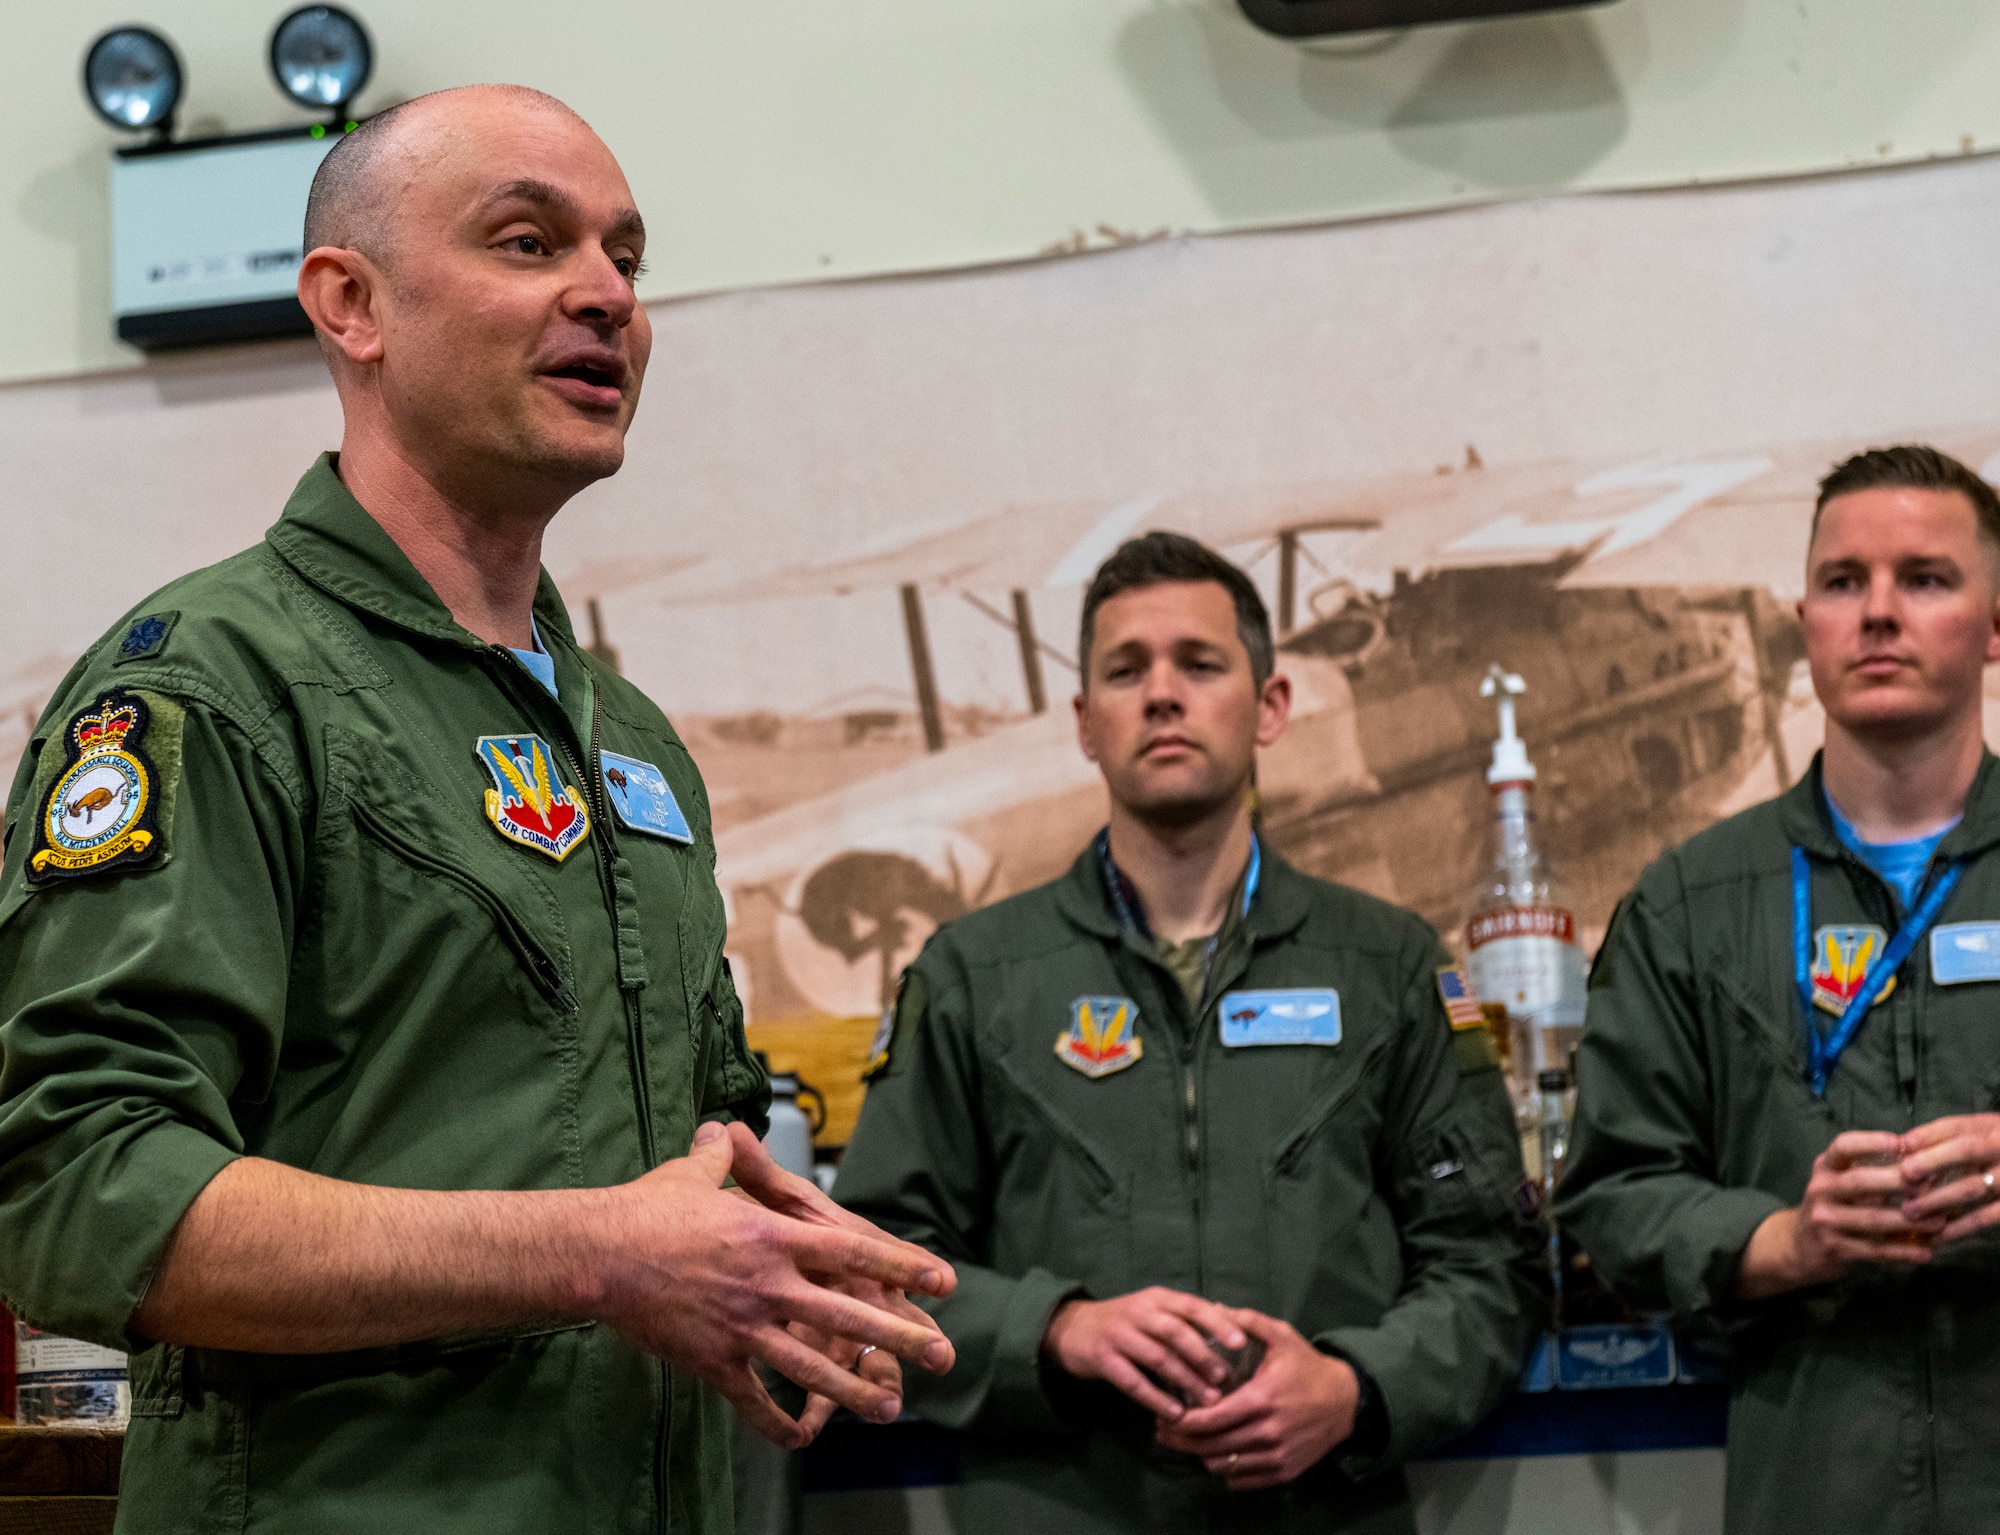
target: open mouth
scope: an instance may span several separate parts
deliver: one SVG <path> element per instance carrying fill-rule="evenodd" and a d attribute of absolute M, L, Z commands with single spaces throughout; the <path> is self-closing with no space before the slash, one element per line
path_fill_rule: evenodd
<path fill-rule="evenodd" d="M 585 363 L 579 363 L 551 371 L 550 377 L 573 379 L 594 387 L 615 390 L 619 388 L 619 380 L 610 370 Z"/>
<path fill-rule="evenodd" d="M 622 362 L 614 356 L 579 357 L 560 366 L 544 370 L 541 376 L 573 404 L 594 411 L 616 410 L 623 402 L 623 386 L 628 372 Z"/>

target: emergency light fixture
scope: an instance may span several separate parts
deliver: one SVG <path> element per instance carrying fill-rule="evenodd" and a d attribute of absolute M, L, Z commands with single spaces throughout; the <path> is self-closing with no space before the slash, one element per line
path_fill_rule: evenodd
<path fill-rule="evenodd" d="M 121 129 L 151 129 L 163 138 L 171 133 L 173 115 L 183 93 L 184 77 L 179 58 L 170 43 L 161 35 L 143 27 L 127 26 L 107 30 L 94 41 L 86 55 L 83 68 L 84 92 L 94 110 L 110 124 Z"/>
<path fill-rule="evenodd" d="M 373 48 L 361 21 L 337 5 L 305 5 L 283 15 L 270 36 L 268 59 L 275 81 L 291 100 L 319 115 L 311 124 L 174 141 L 170 134 L 185 82 L 180 60 L 164 37 L 141 26 L 118 27 L 95 39 L 84 60 L 84 89 L 94 111 L 118 128 L 152 130 L 152 140 L 115 149 L 110 170 L 112 316 L 119 338 L 144 350 L 305 334 L 312 330 L 295 294 L 306 198 L 319 162 L 340 139 L 360 126 L 349 108 L 372 74 Z"/>
<path fill-rule="evenodd" d="M 372 74 L 372 48 L 366 30 L 355 16 L 336 6 L 319 4 L 298 7 L 280 20 L 272 34 L 268 50 L 271 70 L 281 90 L 299 106 L 340 114 L 360 92 Z"/>

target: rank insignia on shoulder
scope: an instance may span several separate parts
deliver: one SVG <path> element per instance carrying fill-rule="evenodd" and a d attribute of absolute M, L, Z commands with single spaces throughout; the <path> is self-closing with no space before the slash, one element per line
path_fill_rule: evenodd
<path fill-rule="evenodd" d="M 542 738 L 532 734 L 481 736 L 476 743 L 477 754 L 492 776 L 496 787 L 484 793 L 486 816 L 503 836 L 560 862 L 589 834 L 589 816 L 582 796 L 574 785 L 562 785 L 555 771 L 556 754 Z"/>
<path fill-rule="evenodd" d="M 1820 927 L 1814 935 L 1811 986 L 1814 1005 L 1838 1018 L 1859 990 L 1870 965 L 1888 944 L 1888 936 L 1883 928 L 1871 925 L 1833 925 Z M 1877 997 L 1878 1002 L 1892 994 L 1896 983 L 1893 975 Z"/>
<path fill-rule="evenodd" d="M 600 755 L 607 797 L 621 824 L 632 831 L 682 843 L 693 843 L 693 833 L 661 769 L 652 763 L 603 750 Z"/>
<path fill-rule="evenodd" d="M 1335 990 L 1306 988 L 1226 993 L 1218 1005 L 1221 1041 L 1225 1047 L 1301 1045 L 1336 1046 L 1342 1041 L 1342 1028 L 1339 996 Z"/>
<path fill-rule="evenodd" d="M 1135 1064 L 1142 1057 L 1143 1045 L 1135 1030 L 1139 1009 L 1131 999 L 1118 996 L 1081 996 L 1071 1001 L 1069 1027 L 1056 1039 L 1055 1054 L 1066 1064 L 1093 1080 L 1121 1071 Z"/>
<path fill-rule="evenodd" d="M 34 845 L 26 866 L 31 884 L 90 874 L 151 860 L 159 850 L 158 807 L 160 780 L 142 745 L 151 715 L 143 699 L 122 689 L 112 689 L 72 719 L 64 735 L 70 763 L 49 790 L 37 820 Z"/>
<path fill-rule="evenodd" d="M 1482 1027 L 1485 1022 L 1480 1002 L 1460 964 L 1454 964 L 1436 969 L 1437 988 L 1451 1027 L 1454 1031 Z"/>
<path fill-rule="evenodd" d="M 153 657 L 161 652 L 179 615 L 178 611 L 162 611 L 137 617 L 130 623 L 117 648 L 114 665 Z"/>

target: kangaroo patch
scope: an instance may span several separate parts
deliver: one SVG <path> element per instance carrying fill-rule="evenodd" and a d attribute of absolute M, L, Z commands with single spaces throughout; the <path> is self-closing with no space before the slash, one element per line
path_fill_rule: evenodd
<path fill-rule="evenodd" d="M 94 874 L 153 860 L 161 850 L 158 811 L 162 785 L 143 744 L 151 716 L 144 700 L 122 689 L 112 689 L 71 720 L 63 735 L 69 763 L 49 789 L 36 820 L 34 842 L 26 865 L 26 878 L 33 884 Z"/>

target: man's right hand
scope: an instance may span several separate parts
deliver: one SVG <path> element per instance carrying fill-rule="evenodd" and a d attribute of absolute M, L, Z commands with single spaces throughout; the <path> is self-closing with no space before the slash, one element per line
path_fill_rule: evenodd
<path fill-rule="evenodd" d="M 720 1125 L 702 1126 L 689 1153 L 620 1188 L 606 1191 L 612 1220 L 593 1242 L 601 1273 L 587 1313 L 613 1326 L 637 1347 L 690 1370 L 716 1387 L 766 1438 L 794 1448 L 811 1436 L 774 1403 L 753 1367 L 761 1362 L 816 1394 L 873 1421 L 892 1421 L 901 1410 L 901 1396 L 887 1385 L 845 1368 L 798 1336 L 845 1341 L 834 1353 L 868 1346 L 936 1368 L 951 1352 L 936 1324 L 902 1299 L 903 1291 L 948 1296 L 957 1280 L 943 1259 L 850 1217 L 838 1224 L 811 1222 L 773 1211 L 722 1187 L 737 1153 L 731 1135 Z M 873 1304 L 843 1290 L 870 1291 L 892 1294 L 900 1304 Z"/>
<path fill-rule="evenodd" d="M 1156 1286 L 1104 1301 L 1076 1299 L 1062 1303 L 1050 1319 L 1041 1346 L 1042 1355 L 1076 1378 L 1106 1380 L 1158 1418 L 1177 1421 L 1186 1409 L 1161 1383 L 1201 1406 L 1220 1401 L 1219 1385 L 1227 1377 L 1227 1366 L 1207 1341 L 1211 1338 L 1230 1350 L 1242 1348 L 1248 1340 L 1227 1309 L 1201 1297 Z"/>
<path fill-rule="evenodd" d="M 1943 1218 L 1911 1222 L 1898 1209 L 1907 1194 L 1901 1169 L 1902 1137 L 1886 1132 L 1854 1131 L 1841 1133 L 1817 1159 L 1801 1205 L 1773 1214 L 1757 1227 L 1740 1260 L 1735 1293 L 1740 1299 L 1757 1300 L 1837 1279 L 1855 1262 L 1925 1263 L 1931 1259 L 1931 1241 L 1946 1223 Z"/>

